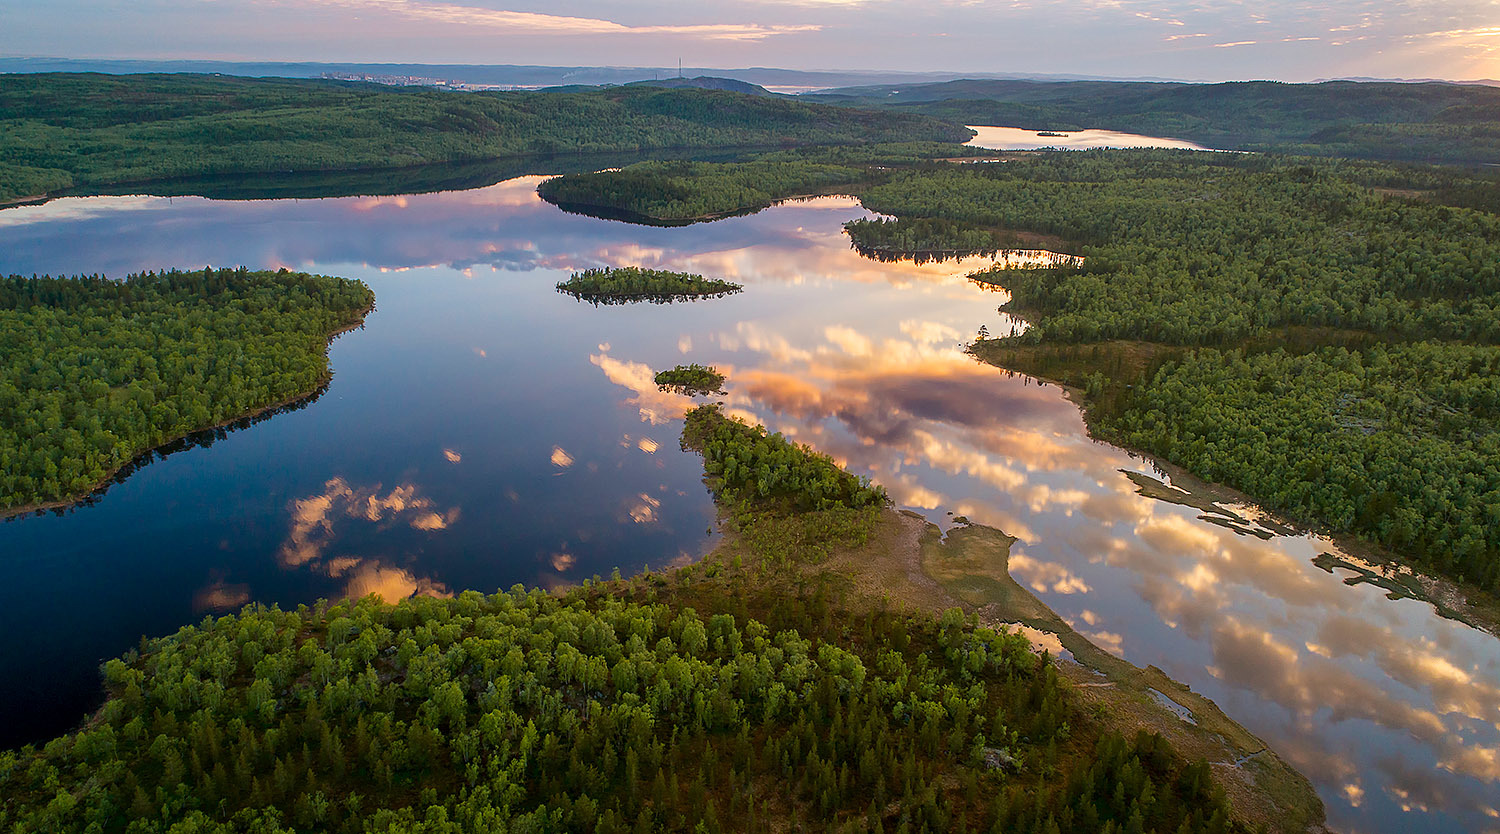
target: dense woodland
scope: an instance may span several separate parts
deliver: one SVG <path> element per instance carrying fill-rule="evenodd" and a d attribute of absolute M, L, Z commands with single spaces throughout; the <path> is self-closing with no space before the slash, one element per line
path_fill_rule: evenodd
<path fill-rule="evenodd" d="M 144 273 L 118 282 L 98 276 L 63 278 L 11 276 L 0 280 L 0 509 L 60 501 L 86 493 L 139 454 L 173 439 L 312 392 L 329 376 L 326 349 L 331 333 L 358 323 L 373 304 L 373 293 L 361 282 L 299 273 L 209 269 L 199 272 Z"/>
<path fill-rule="evenodd" d="M 962 127 L 923 116 L 852 110 L 793 100 L 711 90 L 627 87 L 569 93 L 505 92 L 464 93 L 318 80 L 260 79 L 196 75 L 0 74 L 0 201 L 72 188 L 93 189 L 114 183 L 238 174 L 385 169 L 439 162 L 463 162 L 538 154 L 931 140 L 961 143 L 972 134 Z"/>
<path fill-rule="evenodd" d="M 807 96 L 812 100 L 907 113 L 921 113 L 966 124 L 1007 126 L 1039 130 L 1102 128 L 1185 139 L 1216 148 L 1404 161 L 1472 164 L 1500 162 L 1500 88 L 1482 85 L 1340 81 L 1311 84 L 1293 84 L 1263 81 L 1208 84 L 1089 81 L 959 80 L 950 82 L 841 89 Z"/>
<path fill-rule="evenodd" d="M 692 363 L 688 365 L 678 365 L 655 374 L 654 381 L 660 389 L 674 391 L 691 395 L 703 395 L 720 393 L 726 377 L 714 367 Z"/>
<path fill-rule="evenodd" d="M 952 166 L 941 172 L 911 173 L 862 192 L 861 199 L 872 210 L 905 218 L 941 217 L 974 226 L 1025 229 L 1085 244 L 1082 268 L 1006 274 L 1017 308 L 1039 315 L 1031 339 L 1075 342 L 1128 337 L 1173 344 L 1213 345 L 1289 324 L 1366 330 L 1406 337 L 1500 341 L 1500 216 L 1381 193 L 1379 187 L 1406 188 L 1419 197 L 1440 175 L 1360 163 L 1320 162 L 1263 156 L 1160 151 L 1124 152 L 1095 151 L 1043 154 L 993 166 Z"/>
<path fill-rule="evenodd" d="M 285 611 L 255 607 L 184 629 L 104 667 L 110 699 L 86 728 L 43 746 L 0 753 L 0 829 L 18 832 L 354 832 L 409 833 L 735 831 L 1034 832 L 1048 834 L 1236 831 L 1206 763 L 1187 764 L 1158 736 L 1119 737 L 1079 708 L 1048 658 L 1034 654 L 1024 638 L 973 627 L 956 609 L 936 618 L 881 609 L 843 610 L 823 586 L 799 591 L 685 569 L 671 583 L 650 575 L 629 583 L 591 584 L 560 598 L 536 590 L 384 604 L 377 599 Z"/>
<path fill-rule="evenodd" d="M 643 301 L 665 303 L 706 298 L 715 298 L 743 291 L 741 285 L 719 279 L 712 279 L 694 274 L 634 267 L 588 269 L 574 274 L 566 281 L 556 284 L 558 291 L 597 304 L 619 304 Z"/>

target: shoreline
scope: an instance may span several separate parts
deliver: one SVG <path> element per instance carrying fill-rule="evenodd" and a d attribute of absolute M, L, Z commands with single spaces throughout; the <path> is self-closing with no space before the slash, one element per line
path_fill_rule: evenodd
<path fill-rule="evenodd" d="M 680 227 L 755 214 L 784 203 L 836 196 L 859 200 L 859 195 L 856 190 L 875 183 L 869 181 L 853 184 L 843 184 L 778 198 L 763 205 L 745 206 L 735 209 L 682 218 L 666 218 L 603 205 L 565 201 L 554 202 L 542 196 L 543 201 L 565 212 L 601 219 L 662 228 Z"/>
<path fill-rule="evenodd" d="M 1225 788 L 1237 816 L 1253 830 L 1261 824 L 1282 832 L 1327 832 L 1324 807 L 1310 781 L 1271 750 L 1265 742 L 1223 713 L 1215 703 L 1153 666 L 1142 669 L 1097 647 L 1008 574 L 1009 548 L 1015 540 L 996 528 L 961 523 L 944 535 L 936 525 L 914 512 L 883 508 L 868 544 L 838 547 L 822 564 L 796 563 L 787 569 L 809 577 L 831 577 L 868 604 L 890 603 L 936 617 L 949 608 L 958 607 L 987 627 L 1032 630 L 1057 641 L 1053 665 L 1071 685 L 1071 693 L 1106 727 L 1127 734 L 1140 730 L 1162 733 L 1180 754 L 1209 761 L 1217 782 Z M 720 512 L 721 541 L 693 563 L 711 569 L 754 554 L 724 523 Z"/>
<path fill-rule="evenodd" d="M 64 511 L 83 506 L 104 493 L 157 455 L 179 450 L 161 451 L 203 433 L 236 430 L 242 422 L 245 428 L 284 410 L 295 410 L 309 404 L 322 395 L 332 381 L 333 373 L 330 367 L 320 377 L 313 389 L 226 419 L 176 435 L 131 456 L 129 460 L 107 473 L 84 491 L 62 499 L 0 509 L 0 523 L 12 521 L 31 515 L 40 515 L 52 511 Z M 376 309 L 374 302 L 358 312 L 356 321 L 328 333 L 324 350 L 325 359 L 334 340 L 344 334 L 364 326 L 366 317 Z"/>
<path fill-rule="evenodd" d="M 0 199 L 0 209 L 45 203 L 51 199 L 55 199 L 50 191 L 39 195 L 26 195 L 10 198 Z"/>
<path fill-rule="evenodd" d="M 427 161 L 395 166 L 386 165 L 340 168 L 318 168 L 267 170 L 251 170 L 186 173 L 169 176 L 97 181 L 33 195 L 0 198 L 0 210 L 25 205 L 40 204 L 67 197 L 118 196 L 100 190 L 178 183 L 195 183 L 223 179 L 275 176 L 304 176 L 395 173 L 420 169 L 483 165 L 586 157 L 637 156 L 640 161 L 671 158 L 670 154 L 689 153 L 763 153 L 803 148 L 842 147 L 838 142 L 793 143 L 768 145 L 680 145 L 640 148 L 536 152 Z M 682 225 L 759 211 L 770 206 L 761 207 L 682 221 Z M 838 192 L 826 190 L 802 195 L 795 195 L 772 202 L 830 195 Z M 955 141 L 948 144 L 963 148 L 965 143 Z"/>
<path fill-rule="evenodd" d="M 1415 599 L 1429 605 L 1439 615 L 1500 639 L 1500 601 L 1476 586 L 1426 572 L 1415 562 L 1352 534 L 1334 532 L 1320 523 L 1291 519 L 1265 507 L 1253 497 L 1230 486 L 1204 480 L 1186 468 L 1154 454 L 1119 442 L 1100 432 L 1086 393 L 1080 388 L 1056 379 L 1001 365 L 975 351 L 972 343 L 966 352 L 986 364 L 1057 386 L 1080 412 L 1090 439 L 1114 447 L 1133 457 L 1149 462 L 1178 486 L 1194 494 L 1206 495 L 1218 501 L 1250 507 L 1288 534 L 1322 537 L 1341 553 L 1323 553 L 1312 563 L 1331 574 L 1334 568 L 1344 568 L 1358 575 L 1344 578 L 1345 585 L 1373 584 L 1399 596 Z M 1417 586 L 1413 588 L 1401 579 L 1409 579 Z"/>

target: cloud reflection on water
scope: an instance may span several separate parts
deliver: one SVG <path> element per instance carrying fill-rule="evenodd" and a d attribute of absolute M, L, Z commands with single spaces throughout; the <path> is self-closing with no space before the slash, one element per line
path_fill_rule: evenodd
<path fill-rule="evenodd" d="M 290 529 L 278 555 L 282 566 L 291 569 L 303 568 L 318 571 L 343 582 L 343 596 L 355 599 L 376 593 L 390 603 L 415 595 L 447 597 L 453 594 L 442 582 L 414 575 L 411 571 L 372 559 L 345 554 L 333 556 L 342 529 L 358 522 L 380 525 L 404 525 L 415 531 L 433 532 L 442 530 L 458 520 L 461 511 L 456 506 L 440 512 L 432 499 L 421 495 L 415 484 L 401 484 L 384 493 L 379 484 L 356 488 L 339 476 L 326 481 L 323 492 L 294 501 L 290 509 Z"/>

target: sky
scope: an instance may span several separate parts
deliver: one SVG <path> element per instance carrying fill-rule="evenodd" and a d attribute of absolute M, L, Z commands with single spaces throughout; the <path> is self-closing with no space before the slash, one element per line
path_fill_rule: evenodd
<path fill-rule="evenodd" d="M 1048 73 L 1214 80 L 1270 79 L 1296 81 L 1338 77 L 1500 79 L 1500 0 L 1067 0 L 741 0 L 644 0 L 235 0 L 0 0 L 0 55 L 45 57 L 646 66 L 755 67 L 809 69 Z"/>

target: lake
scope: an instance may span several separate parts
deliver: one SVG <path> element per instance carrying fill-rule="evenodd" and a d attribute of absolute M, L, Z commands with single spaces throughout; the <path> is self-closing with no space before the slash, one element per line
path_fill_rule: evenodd
<path fill-rule="evenodd" d="M 1352 580 L 1356 571 L 1312 563 L 1334 548 L 1319 538 L 1283 534 L 1252 508 L 1197 509 L 1188 495 L 1161 486 L 1153 465 L 1088 437 L 1079 410 L 1055 387 L 977 363 L 962 350 L 980 328 L 1003 334 L 1017 324 L 996 309 L 1007 297 L 965 279 L 988 258 L 918 264 L 866 260 L 851 249 L 841 223 L 869 215 L 853 199 L 833 197 L 783 204 L 752 215 L 675 229 L 637 226 L 566 214 L 536 197 L 537 176 L 470 190 L 406 196 L 244 202 L 128 196 L 66 199 L 0 212 L 0 245 L 6 272 L 66 274 L 213 266 L 285 267 L 364 279 L 377 293 L 377 311 L 331 346 L 334 380 L 315 402 L 143 466 L 85 507 L 0 523 L 0 626 L 9 638 L 0 645 L 0 745 L 40 740 L 69 729 L 101 699 L 97 664 L 152 636 L 253 601 L 289 606 L 344 594 L 403 595 L 561 583 L 688 560 L 711 546 L 714 511 L 696 457 L 677 446 L 686 397 L 657 391 L 652 373 L 680 362 L 715 363 L 728 374 L 726 408 L 814 446 L 885 485 L 897 502 L 947 527 L 958 514 L 1016 535 L 1011 572 L 1096 644 L 1140 666 L 1155 665 L 1212 699 L 1316 783 L 1336 830 L 1465 832 L 1500 826 L 1500 644 L 1491 636 L 1436 615 L 1431 605 Z M 690 304 L 591 307 L 553 289 L 574 270 L 623 264 L 699 272 L 746 285 L 738 296 Z"/>
<path fill-rule="evenodd" d="M 973 147 L 1000 150 L 1026 150 L 1046 148 L 1071 149 L 1110 148 L 1164 148 L 1198 150 L 1210 150 L 1196 144 L 1182 140 L 1138 135 L 1099 129 L 1068 131 L 1053 131 L 1059 136 L 1044 136 L 1038 131 L 1009 127 L 971 126 L 977 135 L 966 144 Z"/>

